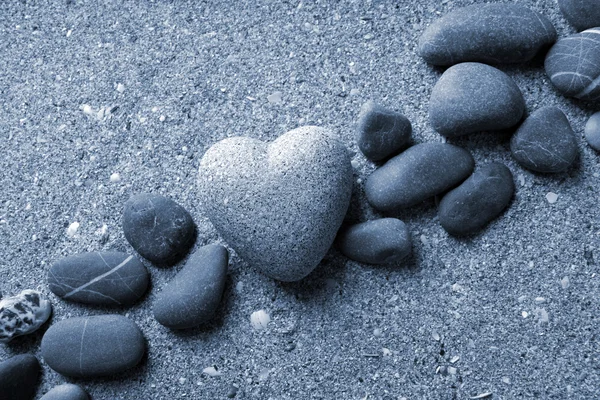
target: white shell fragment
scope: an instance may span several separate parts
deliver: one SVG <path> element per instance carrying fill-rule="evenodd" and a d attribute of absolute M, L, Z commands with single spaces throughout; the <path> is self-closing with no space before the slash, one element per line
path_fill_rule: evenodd
<path fill-rule="evenodd" d="M 270 316 L 263 310 L 259 310 L 252 313 L 250 319 L 252 326 L 255 330 L 261 330 L 265 329 L 271 320 Z"/>
<path fill-rule="evenodd" d="M 552 192 L 548 192 L 546 195 L 546 200 L 547 198 L 548 203 L 553 204 L 558 200 L 558 196 L 557 194 Z"/>
<path fill-rule="evenodd" d="M 71 223 L 67 229 L 66 232 L 67 236 L 72 237 L 76 234 L 80 226 L 80 223 L 76 221 L 72 223 Z"/>
<path fill-rule="evenodd" d="M 202 372 L 207 375 L 212 377 L 216 377 L 221 375 L 221 371 L 220 373 L 215 367 L 211 366 L 210 367 L 204 368 Z"/>
<path fill-rule="evenodd" d="M 18 295 L 5 298 L 0 301 L 0 343 L 7 343 L 16 337 L 32 333 L 47 321 L 51 313 L 51 304 L 40 292 L 32 290 L 24 290 Z"/>

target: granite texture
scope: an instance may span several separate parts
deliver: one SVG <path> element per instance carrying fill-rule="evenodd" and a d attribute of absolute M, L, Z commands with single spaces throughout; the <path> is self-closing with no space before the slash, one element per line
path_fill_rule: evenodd
<path fill-rule="evenodd" d="M 52 310 L 52 305 L 45 295 L 37 291 L 28 289 L 14 296 L 8 296 L 0 300 L 0 343 L 7 343 L 17 337 L 30 334 L 36 331 L 47 321 L 51 314 Z"/>
<path fill-rule="evenodd" d="M 87 394 L 80 386 L 73 384 L 63 384 L 57 386 L 53 388 L 41 397 L 40 400 L 89 400 L 89 396 Z"/>
<path fill-rule="evenodd" d="M 0 362 L 0 400 L 33 400 L 40 380 L 41 372 L 41 368 L 39 362 L 36 357 L 30 354 L 20 354 L 4 360 Z"/>
<path fill-rule="evenodd" d="M 569 23 L 575 27 L 579 31 L 600 26 L 600 6 L 596 0 L 558 0 L 558 4 L 562 13 Z"/>
<path fill-rule="evenodd" d="M 590 147 L 599 152 L 600 152 L 600 112 L 596 112 L 588 119 L 585 125 L 585 129 L 584 131 L 586 140 Z"/>

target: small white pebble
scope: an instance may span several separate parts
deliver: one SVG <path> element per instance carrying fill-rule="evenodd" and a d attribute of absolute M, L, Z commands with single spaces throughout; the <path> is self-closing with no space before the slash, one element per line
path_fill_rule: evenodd
<path fill-rule="evenodd" d="M 154 114 L 155 113 L 159 110 L 159 107 L 155 106 L 154 107 L 153 106 L 151 110 Z"/>
<path fill-rule="evenodd" d="M 90 116 L 95 114 L 94 110 L 93 109 L 90 105 L 86 104 L 82 104 L 80 107 L 80 108 L 83 112 L 85 114 Z"/>
<path fill-rule="evenodd" d="M 278 91 L 277 91 L 272 94 L 268 96 L 267 97 L 268 102 L 274 104 L 278 104 L 282 102 L 282 92 Z"/>
<path fill-rule="evenodd" d="M 533 300 L 538 303 L 542 303 L 545 302 L 545 298 L 543 297 L 537 297 Z"/>
<path fill-rule="evenodd" d="M 350 90 L 350 94 L 351 96 L 355 96 L 359 94 L 360 92 L 360 90 L 356 88 L 354 88 Z"/>
<path fill-rule="evenodd" d="M 266 329 L 267 325 L 270 323 L 271 319 L 269 315 L 264 311 L 266 310 L 259 310 L 252 313 L 250 319 L 252 326 L 255 330 L 261 330 Z"/>
<path fill-rule="evenodd" d="M 435 341 L 439 341 L 440 339 L 440 335 L 436 332 L 432 332 L 432 337 Z"/>
<path fill-rule="evenodd" d="M 103 224 L 101 228 L 99 228 L 96 232 L 96 234 L 101 235 L 107 234 L 106 233 L 108 228 L 106 224 Z"/>
<path fill-rule="evenodd" d="M 420 241 L 421 241 L 423 245 L 427 245 L 428 243 L 428 239 L 423 233 L 420 237 Z"/>
<path fill-rule="evenodd" d="M 221 372 L 220 372 L 215 368 L 213 366 L 209 366 L 211 367 L 204 368 L 202 372 L 203 373 L 212 377 L 214 377 L 221 376 Z"/>
<path fill-rule="evenodd" d="M 26 211 L 31 210 L 31 203 L 28 203 L 25 208 Z"/>
<path fill-rule="evenodd" d="M 244 283 L 240 281 L 236 285 L 236 290 L 239 294 L 240 293 L 243 291 L 244 287 Z"/>
<path fill-rule="evenodd" d="M 546 198 L 547 200 L 550 204 L 554 204 L 557 201 L 558 197 L 557 193 L 549 192 L 546 194 Z"/>
<path fill-rule="evenodd" d="M 563 289 L 567 289 L 569 287 L 570 283 L 570 282 L 569 278 L 565 276 L 565 277 L 562 278 L 560 282 L 561 286 Z"/>
<path fill-rule="evenodd" d="M 73 30 L 69 29 L 66 34 L 66 37 L 70 37 L 72 35 L 72 31 Z"/>
<path fill-rule="evenodd" d="M 118 173 L 112 173 L 110 177 L 110 182 L 115 183 L 119 182 L 121 179 L 120 174 Z"/>
<path fill-rule="evenodd" d="M 68 235 L 66 236 L 72 237 L 76 234 L 80 226 L 80 223 L 76 221 L 72 223 L 71 223 L 67 229 L 66 233 Z"/>
<path fill-rule="evenodd" d="M 518 179 L 520 185 L 523 186 L 525 185 L 525 179 L 524 175 L 520 174 L 519 174 L 517 179 Z"/>
<path fill-rule="evenodd" d="M 125 90 L 125 86 L 123 84 L 119 83 L 118 82 L 116 89 L 119 93 L 123 93 Z"/>
<path fill-rule="evenodd" d="M 389 356 L 393 355 L 392 354 L 392 352 L 387 348 L 382 348 L 382 353 L 384 357 Z"/>
<path fill-rule="evenodd" d="M 523 318 L 527 318 L 529 316 L 528 312 L 524 311 L 523 310 L 521 314 Z"/>
<path fill-rule="evenodd" d="M 179 378 L 179 383 L 181 384 L 185 384 L 187 381 L 187 379 L 183 377 Z"/>
<path fill-rule="evenodd" d="M 377 328 L 375 328 L 373 332 L 373 335 L 377 337 L 378 337 L 382 336 L 382 332 L 381 329 Z"/>
<path fill-rule="evenodd" d="M 164 122 L 166 118 L 165 115 L 161 115 L 159 118 L 160 123 L 161 122 Z"/>
<path fill-rule="evenodd" d="M 152 388 L 156 388 L 156 385 L 155 384 L 151 384 L 150 387 Z"/>
<path fill-rule="evenodd" d="M 511 382 L 510 378 L 508 377 L 503 377 L 502 380 L 502 382 L 506 384 L 510 384 Z"/>
<path fill-rule="evenodd" d="M 369 33 L 365 35 L 362 37 L 366 40 L 370 40 L 374 38 L 374 35 L 371 33 Z"/>
<path fill-rule="evenodd" d="M 447 368 L 448 373 L 451 375 L 455 375 L 457 373 L 457 369 L 455 367 L 451 367 L 451 366 Z"/>
<path fill-rule="evenodd" d="M 356 159 L 352 159 L 351 164 L 352 168 L 357 169 L 359 166 L 359 161 Z"/>
<path fill-rule="evenodd" d="M 455 356 L 450 359 L 450 363 L 454 363 L 453 364 L 459 361 L 460 359 L 461 358 L 457 355 L 458 356 Z"/>

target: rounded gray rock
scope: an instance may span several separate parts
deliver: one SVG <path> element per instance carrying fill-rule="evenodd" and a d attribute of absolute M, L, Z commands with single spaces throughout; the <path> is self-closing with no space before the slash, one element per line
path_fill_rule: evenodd
<path fill-rule="evenodd" d="M 153 313 L 158 322 L 167 327 L 175 329 L 191 328 L 207 322 L 213 317 L 220 303 L 226 281 L 228 262 L 228 253 L 225 247 L 218 245 L 208 245 L 201 248 L 191 255 L 183 268 L 175 277 L 158 295 L 153 305 Z"/>
<path fill-rule="evenodd" d="M 39 399 L 41 400 L 89 400 L 89 396 L 80 386 L 73 384 L 63 384 L 54 387 L 48 392 Z"/>
<path fill-rule="evenodd" d="M 63 375 L 82 378 L 89 378 L 117 374 L 125 371 L 137 365 L 145 353 L 145 341 L 141 332 L 137 325 L 128 318 L 118 315 L 101 315 L 97 316 L 71 318 L 57 322 L 46 331 L 41 344 L 41 352 L 46 363 L 54 370 Z"/>
<path fill-rule="evenodd" d="M 54 263 L 49 270 L 48 277 L 49 288 L 55 294 L 63 299 L 88 304 L 104 306 L 114 306 L 131 305 L 141 298 L 146 291 L 150 280 L 148 272 L 144 265 L 134 256 L 119 252 L 91 252 L 73 255 L 62 259 Z"/>
<path fill-rule="evenodd" d="M 176 263 L 187 254 L 195 239 L 195 224 L 189 213 L 181 206 L 169 198 L 155 194 L 143 193 L 132 196 L 125 204 L 123 214 L 122 224 L 125 237 L 134 249 L 143 257 L 154 263 L 161 265 L 168 265 Z"/>
<path fill-rule="evenodd" d="M 562 13 L 569 22 L 572 25 L 579 31 L 595 27 L 600 27 L 600 3 L 596 0 L 558 0 L 558 4 Z"/>
<path fill-rule="evenodd" d="M 479 63 L 462 63 L 449 68 L 443 74 L 432 90 L 429 107 L 429 119 L 434 129 L 446 137 L 454 137 L 475 132 L 503 130 L 514 126 L 520 122 L 525 110 L 525 102 L 521 91 L 512 79 L 503 72 L 493 67 Z"/>
<path fill-rule="evenodd" d="M 448 233 L 459 236 L 473 234 L 480 230 L 495 218 L 509 205 L 515 190 L 512 173 L 505 165 L 498 163 L 491 163 L 477 170 L 460 185 L 446 194 L 440 202 L 438 212 L 439 219 L 442 226 Z"/>
<path fill-rule="evenodd" d="M 30 354 L 22 354 L 10 358 L 0 362 L 0 400 L 33 400 L 35 396 L 41 375 L 41 367 L 36 357 Z"/>
<path fill-rule="evenodd" d="M 389 160 L 381 167 L 372 173 L 368 178 L 365 185 L 365 193 L 370 204 L 375 208 L 382 211 L 392 211 L 412 206 L 452 188 L 464 180 L 472 173 L 474 166 L 474 159 L 468 151 L 454 145 L 443 143 L 423 143 L 411 147 L 402 153 Z"/>
<path fill-rule="evenodd" d="M 392 155 L 396 154 L 408 145 L 412 131 L 412 127 L 410 121 L 403 115 L 387 109 L 377 104 L 372 101 L 368 101 L 362 106 L 358 121 L 357 138 L 358 145 L 362 153 L 371 160 L 378 161 L 385 159 Z"/>
<path fill-rule="evenodd" d="M 594 28 L 561 39 L 549 50 L 545 60 L 545 70 L 554 86 L 564 95 L 584 100 L 595 100 L 600 98 L 600 28 Z"/>
<path fill-rule="evenodd" d="M 600 112 L 597 112 L 591 116 L 588 120 L 585 126 L 585 137 L 590 147 L 599 152 L 600 152 Z"/>
<path fill-rule="evenodd" d="M 544 107 L 537 110 L 526 119 L 513 136 L 511 140 L 511 151 L 514 158 L 524 167 L 537 172 L 552 173 L 565 171 L 574 163 L 578 156 L 578 145 L 576 136 L 565 114 L 556 107 Z"/>
<path fill-rule="evenodd" d="M 424 32 L 419 40 L 418 53 L 427 62 L 434 65 L 447 66 L 469 61 L 481 62 L 490 64 L 526 62 L 534 58 L 536 54 L 556 41 L 557 35 L 555 28 L 547 17 L 525 7 L 515 4 L 499 3 L 501 4 L 476 4 L 454 10 L 432 23 Z"/>
<path fill-rule="evenodd" d="M 401 220 L 394 218 L 382 218 L 375 220 L 369 221 L 350 226 L 339 233 L 336 240 L 338 248 L 346 257 L 359 262 L 370 264 L 396 264 L 407 258 L 412 253 L 412 245 L 410 233 L 407 226 Z"/>
<path fill-rule="evenodd" d="M 217 230 L 230 246 L 249 264 L 272 278 L 283 281 L 296 281 L 308 275 L 320 262 L 331 246 L 348 208 L 352 189 L 353 175 L 348 149 L 333 137 L 329 130 L 313 126 L 306 126 L 290 131 L 268 144 L 259 140 L 246 137 L 234 137 L 225 139 L 212 146 L 203 156 L 199 171 L 199 193 L 204 211 Z"/>

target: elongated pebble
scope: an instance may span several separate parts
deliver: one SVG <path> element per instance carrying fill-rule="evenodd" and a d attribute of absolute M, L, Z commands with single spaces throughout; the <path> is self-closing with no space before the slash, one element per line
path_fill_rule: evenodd
<path fill-rule="evenodd" d="M 41 373 L 41 367 L 36 357 L 30 354 L 23 354 L 12 357 L 0 362 L 0 400 L 33 400 L 36 393 Z"/>
<path fill-rule="evenodd" d="M 73 384 L 63 384 L 54 387 L 43 396 L 42 396 L 40 400 L 89 400 L 89 396 L 80 386 Z"/>

